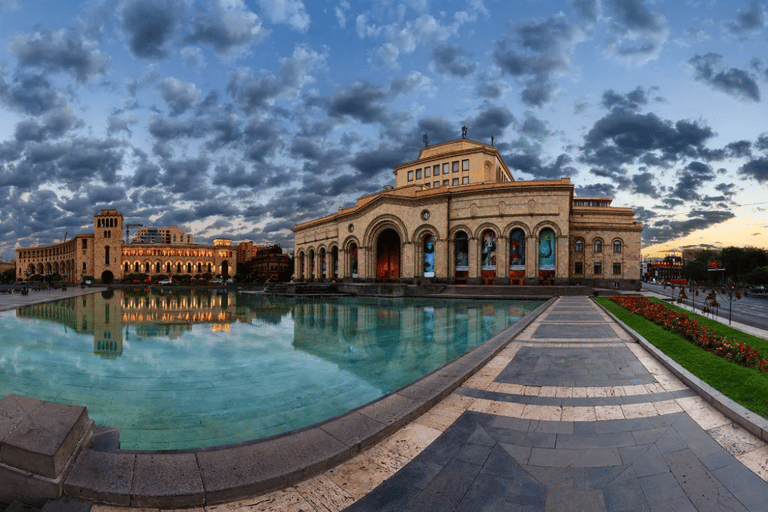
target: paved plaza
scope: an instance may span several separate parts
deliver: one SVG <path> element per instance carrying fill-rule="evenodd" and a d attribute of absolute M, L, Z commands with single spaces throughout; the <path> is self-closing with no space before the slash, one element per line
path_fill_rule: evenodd
<path fill-rule="evenodd" d="M 587 297 L 559 297 L 489 362 L 433 408 L 400 430 L 349 460 L 303 482 L 256 498 L 195 509 L 212 512 L 251 511 L 308 512 L 347 511 L 436 511 L 768 511 L 768 445 L 720 413 L 666 369 L 605 312 Z M 78 511 L 113 512 L 132 510 L 127 508 L 80 503 Z M 80 289 L 34 293 L 60 296 L 81 293 Z"/>
<path fill-rule="evenodd" d="M 230 504 L 210 507 L 206 510 L 323 511 L 561 511 L 768 511 L 768 445 L 720 414 L 664 368 L 591 300 L 580 297 L 561 298 L 498 355 L 440 404 L 390 438 L 336 468 L 296 486 L 261 497 Z"/>

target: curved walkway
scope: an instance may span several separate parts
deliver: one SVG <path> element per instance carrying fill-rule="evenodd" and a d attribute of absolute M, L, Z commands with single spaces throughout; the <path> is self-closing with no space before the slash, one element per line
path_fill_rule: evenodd
<path fill-rule="evenodd" d="M 350 511 L 647 511 L 768 511 L 768 445 L 718 412 L 648 354 L 611 317 L 586 297 L 559 299 L 490 362 L 441 403 L 396 434 L 344 464 L 293 487 L 249 500 L 213 507 L 206 510 Z"/>

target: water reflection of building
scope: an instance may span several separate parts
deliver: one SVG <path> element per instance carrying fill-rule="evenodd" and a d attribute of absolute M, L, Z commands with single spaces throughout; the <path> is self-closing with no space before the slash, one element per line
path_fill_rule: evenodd
<path fill-rule="evenodd" d="M 173 339 L 190 330 L 194 324 L 210 324 L 212 332 L 227 332 L 233 322 L 251 323 L 256 319 L 272 323 L 277 322 L 291 310 L 287 303 L 261 302 L 243 297 L 239 306 L 236 293 L 215 293 L 208 290 L 192 290 L 184 292 L 138 291 L 125 291 L 119 290 L 86 295 L 52 302 L 27 306 L 17 309 L 17 317 L 46 320 L 62 324 L 78 333 L 93 335 L 94 353 L 104 357 L 117 357 L 122 354 L 124 341 L 130 333 L 126 326 L 133 325 L 135 337 L 159 337 Z"/>
<path fill-rule="evenodd" d="M 366 380 L 376 387 L 387 388 L 391 379 L 396 379 L 411 367 L 426 374 L 434 368 L 425 357 L 441 357 L 446 362 L 454 359 L 489 338 L 510 324 L 510 317 L 522 317 L 526 312 L 520 305 L 512 303 L 502 308 L 489 304 L 476 303 L 464 304 L 445 303 L 429 306 L 418 304 L 401 306 L 383 301 L 377 308 L 375 302 L 333 304 L 313 302 L 299 302 L 293 307 L 294 329 L 294 346 L 313 355 L 332 362 Z M 369 367 L 377 367 L 362 362 L 380 361 L 382 370 L 373 375 Z"/>

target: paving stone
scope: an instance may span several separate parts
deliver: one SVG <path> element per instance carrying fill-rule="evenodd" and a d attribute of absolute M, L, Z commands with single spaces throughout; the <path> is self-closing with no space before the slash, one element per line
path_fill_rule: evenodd
<path fill-rule="evenodd" d="M 467 442 L 473 444 L 477 444 L 487 446 L 494 446 L 497 442 L 482 426 L 478 425 L 474 432 L 470 437 Z"/>
<path fill-rule="evenodd" d="M 533 466 L 562 467 L 589 467 L 614 466 L 623 464 L 617 448 L 608 448 L 577 450 L 554 449 L 538 448 L 532 448 L 529 464 Z"/>
<path fill-rule="evenodd" d="M 477 477 L 456 508 L 456 512 L 495 512 L 499 510 L 504 503 L 507 494 L 512 486 L 511 480 L 492 475 L 480 473 Z"/>
<path fill-rule="evenodd" d="M 566 512 L 580 510 L 599 512 L 603 512 L 607 511 L 603 494 L 600 490 L 574 489 L 565 488 L 563 489 L 554 489 L 548 495 L 546 502 L 546 510 L 554 512 Z"/>
<path fill-rule="evenodd" d="M 483 465 L 488 457 L 493 447 L 488 445 L 473 444 L 468 442 L 463 445 L 453 458 L 474 464 Z"/>
<path fill-rule="evenodd" d="M 422 512 L 430 510 L 438 511 L 447 510 L 454 510 L 474 481 L 481 468 L 481 466 L 454 459 L 448 463 L 438 475 L 415 498 L 410 501 L 404 511 L 409 512 Z"/>
<path fill-rule="evenodd" d="M 649 510 L 645 497 L 639 482 L 632 468 L 629 468 L 618 476 L 603 489 L 603 497 L 607 511 L 631 511 L 644 512 Z"/>
<path fill-rule="evenodd" d="M 402 510 L 411 501 L 418 496 L 421 489 L 410 485 L 402 479 L 398 479 L 390 478 L 377 487 L 375 491 L 368 494 L 348 507 L 343 510 L 346 512 L 397 512 Z"/>
<path fill-rule="evenodd" d="M 386 430 L 386 426 L 382 423 L 368 416 L 356 412 L 352 412 L 341 417 L 322 424 L 320 428 L 348 447 L 355 447 L 358 451 L 367 447 L 382 439 Z"/>
<path fill-rule="evenodd" d="M 717 479 L 701 462 L 692 450 L 684 450 L 664 455 L 670 469 L 688 498 L 699 512 L 719 512 L 723 511 L 736 512 L 747 511 L 744 507 Z"/>
<path fill-rule="evenodd" d="M 721 484 L 742 504 L 752 511 L 764 510 L 768 510 L 768 484 L 753 472 L 735 460 L 734 463 L 711 471 Z"/>
<path fill-rule="evenodd" d="M 616 447 L 635 446 L 636 444 L 632 434 L 628 432 L 620 432 L 616 433 L 590 434 L 558 435 L 556 447 L 566 449 L 582 449 L 601 448 Z"/>
<path fill-rule="evenodd" d="M 508 479 L 514 479 L 518 474 L 520 470 L 520 465 L 510 453 L 501 445 L 495 445 L 491 451 L 485 463 L 482 468 L 482 472 L 492 475 Z"/>
<path fill-rule="evenodd" d="M 444 467 L 422 459 L 416 458 L 404 467 L 389 479 L 400 479 L 404 483 L 421 490 L 423 490 L 439 473 Z"/>

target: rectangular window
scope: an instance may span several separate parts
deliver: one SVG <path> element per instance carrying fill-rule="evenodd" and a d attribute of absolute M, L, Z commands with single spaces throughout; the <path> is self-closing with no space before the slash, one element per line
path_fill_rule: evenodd
<path fill-rule="evenodd" d="M 82 249 L 87 249 L 87 239 L 83 239 L 82 242 Z"/>
<path fill-rule="evenodd" d="M 416 169 L 416 179 L 422 179 L 422 169 L 420 168 L 418 169 Z"/>
<path fill-rule="evenodd" d="M 110 248 L 111 247 L 107 246 L 105 248 L 105 265 L 108 266 L 110 262 L 110 256 L 109 251 L 110 253 Z"/>
<path fill-rule="evenodd" d="M 413 181 L 413 171 L 408 171 L 407 176 L 407 180 L 410 181 L 408 182 Z M 175 239 L 175 236 L 174 237 Z"/>
<path fill-rule="evenodd" d="M 458 186 L 459 184 L 459 178 L 453 178 L 452 183 L 453 186 Z"/>
<path fill-rule="evenodd" d="M 613 263 L 613 274 L 616 275 L 620 275 L 621 273 L 621 263 Z"/>
<path fill-rule="evenodd" d="M 439 188 L 440 184 L 440 182 L 439 181 L 435 181 L 433 184 L 433 188 Z"/>
<path fill-rule="evenodd" d="M 469 160 L 467 159 L 463 160 L 462 161 L 462 170 L 464 171 L 468 171 L 469 169 Z"/>
<path fill-rule="evenodd" d="M 583 274 L 583 262 L 575 262 L 574 273 L 577 274 Z"/>
<path fill-rule="evenodd" d="M 440 166 L 438 165 L 434 165 L 433 168 L 433 174 L 434 176 L 438 176 L 440 173 Z"/>
<path fill-rule="evenodd" d="M 429 178 L 431 175 L 431 168 L 428 166 L 424 168 L 424 176 L 425 178 Z"/>
<path fill-rule="evenodd" d="M 442 169 L 443 174 L 449 174 L 450 170 L 449 165 L 449 163 L 444 163 Z"/>
<path fill-rule="evenodd" d="M 595 275 L 599 275 L 602 274 L 602 263 L 600 262 L 595 262 L 594 265 L 594 273 Z"/>
<path fill-rule="evenodd" d="M 469 176 L 463 176 L 462 179 L 462 184 L 468 184 L 469 182 Z"/>
<path fill-rule="evenodd" d="M 431 188 L 431 184 L 429 183 L 425 183 L 424 185 L 427 189 Z"/>
<path fill-rule="evenodd" d="M 445 180 L 444 179 L 442 183 L 443 185 L 444 186 L 449 186 L 450 182 L 450 180 L 446 179 Z"/>
<path fill-rule="evenodd" d="M 458 161 L 454 161 L 453 163 L 452 161 L 452 172 L 459 172 L 459 163 Z"/>

